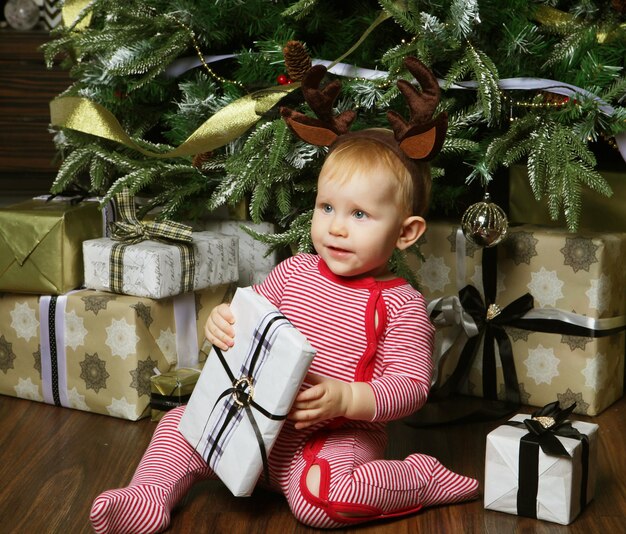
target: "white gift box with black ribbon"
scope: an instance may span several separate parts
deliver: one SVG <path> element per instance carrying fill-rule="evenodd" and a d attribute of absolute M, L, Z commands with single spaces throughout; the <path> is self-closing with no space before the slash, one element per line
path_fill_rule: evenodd
<path fill-rule="evenodd" d="M 303 382 L 315 352 L 307 340 L 267 299 L 248 288 L 238 288 L 231 303 L 231 309 L 235 317 L 236 341 L 234 346 L 224 353 L 213 346 L 179 425 L 179 430 L 196 451 L 204 457 L 208 464 L 235 496 L 249 496 L 262 474 L 268 475 L 267 459 L 294 400 Z"/>
<path fill-rule="evenodd" d="M 593 497 L 595 488 L 598 444 L 597 439 L 598 425 L 580 421 L 567 421 L 572 429 L 568 434 L 579 434 L 577 439 L 556 432 L 554 436 L 561 444 L 566 453 L 559 455 L 546 453 L 542 448 L 539 440 L 525 428 L 524 421 L 532 416 L 518 414 L 488 434 L 486 444 L 484 508 L 567 525 L 575 519 Z"/>

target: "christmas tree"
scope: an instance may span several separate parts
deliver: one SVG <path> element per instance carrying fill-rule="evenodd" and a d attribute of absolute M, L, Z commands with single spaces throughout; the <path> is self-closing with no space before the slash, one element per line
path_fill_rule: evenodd
<path fill-rule="evenodd" d="M 65 0 L 64 25 L 54 30 L 44 49 L 48 63 L 62 58 L 74 82 L 51 106 L 56 145 L 63 161 L 51 191 L 59 192 L 77 185 L 108 198 L 125 187 L 150 200 L 145 209 L 160 206 L 162 217 L 183 220 L 194 219 L 223 206 L 245 205 L 252 220 L 277 223 L 279 234 L 262 237 L 274 247 L 289 245 L 294 251 L 310 248 L 308 232 L 316 178 L 326 150 L 298 142 L 279 115 L 281 104 L 311 114 L 298 89 L 298 82 L 311 63 L 326 63 L 329 78 L 341 78 L 342 88 L 336 110 L 357 109 L 359 115 L 352 129 L 387 125 L 386 112 L 390 109 L 408 115 L 395 81 L 412 78 L 402 63 L 405 56 L 415 56 L 429 66 L 440 80 L 442 99 L 439 108 L 449 113 L 448 137 L 434 165 L 433 212 L 459 216 L 469 199 L 507 177 L 506 169 L 515 163 L 525 163 L 535 198 L 546 198 L 553 218 L 564 213 L 569 229 L 576 229 L 581 211 L 581 189 L 589 188 L 608 196 L 612 191 L 598 171 L 597 146 L 609 146 L 620 165 L 626 155 L 626 75 L 626 2 L 622 0 L 514 0 L 504 3 L 494 0 L 269 1 L 119 0 Z"/>

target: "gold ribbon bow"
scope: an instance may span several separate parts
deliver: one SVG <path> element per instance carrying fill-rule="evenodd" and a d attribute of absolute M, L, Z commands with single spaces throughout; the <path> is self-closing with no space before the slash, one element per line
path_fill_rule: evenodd
<path fill-rule="evenodd" d="M 137 219 L 134 200 L 129 190 L 125 188 L 115 196 L 116 212 L 121 219 L 110 224 L 109 228 L 112 239 L 120 242 L 113 245 L 109 260 L 110 272 L 109 279 L 111 291 L 118 293 L 123 293 L 123 258 L 125 250 L 128 246 L 147 240 L 152 240 L 164 242 L 178 248 L 180 252 L 182 270 L 181 283 L 181 293 L 192 291 L 194 287 L 195 263 L 192 241 L 192 230 L 190 226 L 174 221 L 160 221 L 142 222 Z"/>

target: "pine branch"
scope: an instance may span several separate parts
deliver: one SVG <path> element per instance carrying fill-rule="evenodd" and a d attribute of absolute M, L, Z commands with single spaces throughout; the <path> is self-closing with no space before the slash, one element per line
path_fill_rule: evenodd
<path fill-rule="evenodd" d="M 417 13 L 412 10 L 408 2 L 399 2 L 392 0 L 379 0 L 379 3 L 383 9 L 393 17 L 394 21 L 406 31 L 412 34 L 420 34 L 420 26 L 414 15 Z"/>
<path fill-rule="evenodd" d="M 421 258 L 421 255 L 416 245 L 413 245 L 405 251 L 401 251 L 397 249 L 394 250 L 389 263 L 390 269 L 395 275 L 404 279 L 411 285 L 417 289 L 419 289 L 419 283 L 415 272 L 409 262 L 408 255 L 412 254 Z"/>
<path fill-rule="evenodd" d="M 283 16 L 288 17 L 293 17 L 297 20 L 300 20 L 308 16 L 313 10 L 318 2 L 318 0 L 299 0 L 291 6 L 282 12 Z"/>
<path fill-rule="evenodd" d="M 533 162 L 533 178 L 536 183 L 533 190 L 546 192 L 550 216 L 555 221 L 563 211 L 569 231 L 576 231 L 580 220 L 582 186 L 586 186 L 597 192 L 606 196 L 611 196 L 612 192 L 607 182 L 594 168 L 596 159 L 586 145 L 570 130 L 555 123 L 546 122 L 536 133 L 536 141 L 528 158 Z"/>
<path fill-rule="evenodd" d="M 92 156 L 92 152 L 89 147 L 79 149 L 75 150 L 68 155 L 62 163 L 55 179 L 51 187 L 51 193 L 56 194 L 62 193 L 66 189 L 75 182 L 76 178 L 89 168 Z"/>
<path fill-rule="evenodd" d="M 479 8 L 477 0 L 451 0 L 448 22 L 452 27 L 452 32 L 459 40 L 468 38 L 474 29 L 473 26 L 479 19 Z"/>
<path fill-rule="evenodd" d="M 467 60 L 469 63 L 475 79 L 478 83 L 478 89 L 479 101 L 482 106 L 483 112 L 488 123 L 493 124 L 499 120 L 502 109 L 497 68 L 491 59 L 482 51 L 474 47 L 470 44 L 467 49 Z"/>

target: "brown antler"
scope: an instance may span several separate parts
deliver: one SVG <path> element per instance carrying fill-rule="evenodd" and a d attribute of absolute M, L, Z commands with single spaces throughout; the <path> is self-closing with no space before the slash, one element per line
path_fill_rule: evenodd
<path fill-rule="evenodd" d="M 405 80 L 398 80 L 397 85 L 404 96 L 410 109 L 410 121 L 406 121 L 397 113 L 391 110 L 387 112 L 388 119 L 400 148 L 412 159 L 426 160 L 434 157 L 442 147 L 447 128 L 447 113 L 443 112 L 434 119 L 432 117 L 439 101 L 440 93 L 438 82 L 432 73 L 424 64 L 414 57 L 407 57 L 404 62 L 407 68 L 419 83 L 422 88 L 421 94 L 411 83 Z"/>
<path fill-rule="evenodd" d="M 286 107 L 281 107 L 281 113 L 284 119 L 296 135 L 308 143 L 320 146 L 330 146 L 339 136 L 348 132 L 356 116 L 356 111 L 345 111 L 336 116 L 333 115 L 333 105 L 340 91 L 340 84 L 338 80 L 329 83 L 321 90 L 319 86 L 327 71 L 323 65 L 315 65 L 304 76 L 302 82 L 302 91 L 306 101 L 319 119 L 312 118 Z"/>

